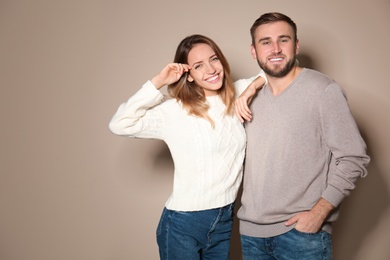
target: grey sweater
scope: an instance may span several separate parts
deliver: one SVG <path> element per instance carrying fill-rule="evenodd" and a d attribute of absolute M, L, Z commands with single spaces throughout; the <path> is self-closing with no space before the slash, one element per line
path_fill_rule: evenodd
<path fill-rule="evenodd" d="M 253 120 L 246 125 L 247 139 L 247 147 L 245 164 L 243 193 L 241 201 L 242 205 L 237 214 L 240 221 L 240 234 L 257 237 L 268 237 L 278 235 L 286 232 L 292 228 L 284 225 L 285 221 L 299 212 L 310 210 L 321 197 L 337 207 L 342 201 L 355 187 L 355 182 L 359 177 L 363 177 L 367 174 L 366 167 L 370 160 L 366 153 L 366 146 L 361 136 L 348 106 L 345 94 L 342 88 L 330 78 L 318 72 L 304 68 L 297 78 L 279 95 L 274 97 L 267 86 L 261 89 L 251 104 Z M 337 219 L 338 213 L 337 208 L 328 218 L 322 228 L 331 233 L 331 223 Z"/>

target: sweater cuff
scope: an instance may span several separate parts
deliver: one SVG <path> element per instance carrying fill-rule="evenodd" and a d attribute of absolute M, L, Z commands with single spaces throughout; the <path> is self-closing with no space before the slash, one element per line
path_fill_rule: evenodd
<path fill-rule="evenodd" d="M 149 79 L 142 87 L 144 89 L 148 92 L 155 95 L 161 94 L 159 95 L 163 96 L 161 92 L 160 93 L 160 89 L 159 91 Z"/>
<path fill-rule="evenodd" d="M 257 78 L 259 76 L 263 77 L 265 80 L 265 81 L 264 85 L 268 84 L 268 80 L 264 71 L 262 69 L 254 78 L 253 80 Z"/>
<path fill-rule="evenodd" d="M 345 195 L 337 189 L 334 187 L 329 185 L 326 189 L 322 195 L 322 199 L 323 198 L 334 206 L 336 207 L 339 206 L 342 201 L 345 197 Z"/>

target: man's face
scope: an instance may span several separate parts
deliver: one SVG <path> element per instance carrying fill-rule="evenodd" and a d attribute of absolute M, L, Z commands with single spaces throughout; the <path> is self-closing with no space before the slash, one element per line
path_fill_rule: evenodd
<path fill-rule="evenodd" d="M 251 48 L 253 58 L 257 59 L 259 65 L 265 72 L 269 76 L 278 78 L 286 76 L 294 66 L 296 57 L 299 51 L 299 41 L 295 42 L 295 38 L 293 30 L 289 24 L 285 22 L 273 22 L 275 23 L 264 24 L 258 27 L 255 32 L 255 41 Z"/>

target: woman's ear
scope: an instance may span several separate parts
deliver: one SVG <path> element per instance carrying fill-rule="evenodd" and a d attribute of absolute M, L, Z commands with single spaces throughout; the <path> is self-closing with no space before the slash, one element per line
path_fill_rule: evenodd
<path fill-rule="evenodd" d="M 192 82 L 195 80 L 190 76 L 192 75 L 188 74 L 187 81 Z"/>

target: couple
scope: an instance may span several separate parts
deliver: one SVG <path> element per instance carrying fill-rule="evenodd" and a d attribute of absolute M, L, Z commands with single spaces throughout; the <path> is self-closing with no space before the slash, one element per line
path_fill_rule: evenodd
<path fill-rule="evenodd" d="M 141 89 L 126 102 L 121 104 L 110 123 L 110 130 L 117 135 L 141 138 L 152 138 L 164 140 L 169 147 L 174 163 L 174 180 L 173 191 L 166 203 L 157 230 L 160 259 L 229 259 L 230 240 L 234 211 L 234 203 L 242 178 L 244 157 L 244 179 L 241 206 L 238 212 L 242 249 L 244 259 L 331 259 L 331 224 L 338 218 L 338 206 L 354 187 L 357 179 L 366 175 L 366 169 L 369 159 L 365 151 L 365 144 L 348 107 L 344 91 L 335 81 L 316 71 L 299 67 L 295 59 L 299 49 L 296 24 L 288 17 L 279 13 L 265 13 L 256 20 L 250 30 L 252 38 L 251 52 L 261 68 L 260 74 L 250 79 L 242 79 L 233 84 L 231 79 L 229 64 L 218 46 L 209 38 L 199 35 L 192 35 L 182 40 L 177 49 L 174 62 L 165 66 L 160 73 L 144 84 Z M 160 89 L 166 84 L 172 99 L 164 100 Z"/>

